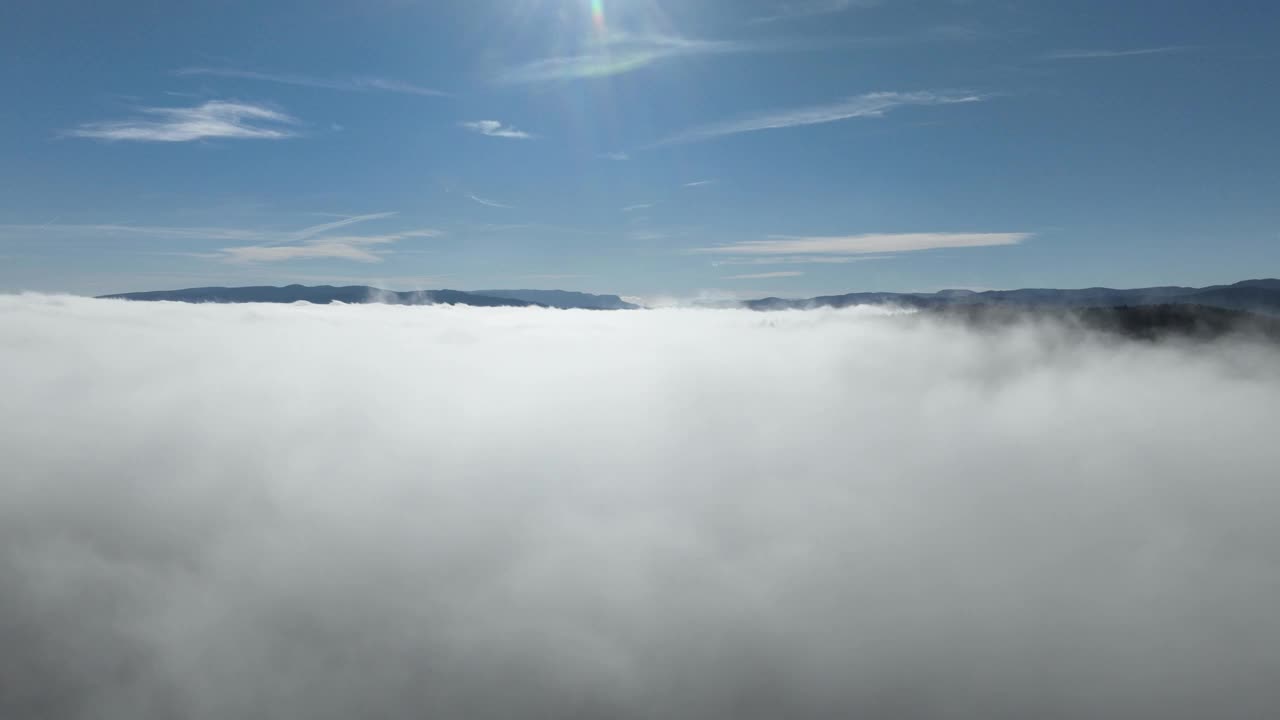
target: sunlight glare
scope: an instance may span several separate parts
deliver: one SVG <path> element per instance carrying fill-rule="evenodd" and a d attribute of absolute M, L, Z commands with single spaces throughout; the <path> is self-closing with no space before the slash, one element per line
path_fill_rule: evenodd
<path fill-rule="evenodd" d="M 604 4 L 603 0 L 591 0 L 591 12 L 593 23 L 598 33 L 603 34 L 607 31 L 604 11 Z"/>

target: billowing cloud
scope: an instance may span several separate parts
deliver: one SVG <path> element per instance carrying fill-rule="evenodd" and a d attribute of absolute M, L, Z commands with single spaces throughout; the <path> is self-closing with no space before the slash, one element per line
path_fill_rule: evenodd
<path fill-rule="evenodd" d="M 524 131 L 505 125 L 495 120 L 480 120 L 460 123 L 461 127 L 487 136 L 514 139 L 532 139 L 532 135 Z"/>
<path fill-rule="evenodd" d="M 719 246 L 696 248 L 691 252 L 727 255 L 800 256 L 806 255 L 833 256 L 908 252 L 935 249 L 1016 245 L 1031 237 L 1030 233 L 953 233 L 887 233 L 840 236 L 774 236 L 766 240 L 752 240 Z"/>
<path fill-rule="evenodd" d="M 140 117 L 124 120 L 88 123 L 67 132 L 69 136 L 115 141 L 158 142 L 187 142 L 211 138 L 279 140 L 295 136 L 296 119 L 280 111 L 258 105 L 229 101 L 208 101 L 198 106 L 186 108 L 142 108 Z"/>
<path fill-rule="evenodd" d="M 31 296 L 0 296 L 0 716 L 118 720 L 257 718 L 853 718 L 1261 718 L 1280 708 L 1280 627 L 1276 615 L 1280 446 L 1273 440 L 1280 397 L 1280 352 L 1244 340 L 1193 346 L 1113 341 L 1043 324 L 982 331 L 873 310 L 758 313 L 681 309 L 609 314 L 525 309 L 359 306 L 198 306 Z"/>
<path fill-rule="evenodd" d="M 840 102 L 823 105 L 800 107 L 709 124 L 677 133 L 649 146 L 656 147 L 709 140 L 730 135 L 768 130 L 830 123 L 849 119 L 881 117 L 898 108 L 912 106 L 946 105 L 979 102 L 986 98 L 970 93 L 940 92 L 876 92 L 852 97 Z"/>

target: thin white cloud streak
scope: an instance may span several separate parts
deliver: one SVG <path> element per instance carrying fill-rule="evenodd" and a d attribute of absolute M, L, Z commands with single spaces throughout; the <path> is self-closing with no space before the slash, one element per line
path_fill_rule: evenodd
<path fill-rule="evenodd" d="M 190 242 L 231 242 L 247 244 L 221 248 L 214 252 L 181 252 L 176 254 L 235 263 L 265 263 L 312 259 L 332 259 L 371 263 L 382 262 L 388 251 L 377 248 L 404 240 L 437 237 L 444 233 L 428 228 L 384 234 L 332 236 L 325 234 L 351 225 L 394 217 L 398 212 L 381 212 L 347 217 L 293 231 L 257 228 L 195 227 L 175 227 L 101 224 L 28 226 L 20 225 L 0 226 L 0 234 L 39 231 L 66 237 L 105 236 L 112 239 L 126 239 L 142 237 L 158 240 Z"/>
<path fill-rule="evenodd" d="M 654 207 L 654 205 L 650 203 L 642 203 L 640 204 L 635 204 L 621 208 L 620 211 L 625 213 L 629 213 Z"/>
<path fill-rule="evenodd" d="M 926 91 L 922 92 L 877 92 L 856 96 L 841 102 L 825 105 L 803 107 L 757 115 L 701 126 L 675 134 L 649 146 L 651 148 L 710 140 L 730 135 L 776 129 L 823 124 L 858 118 L 879 118 L 896 109 L 911 106 L 934 106 L 980 102 L 986 99 L 983 95 L 964 93 Z"/>
<path fill-rule="evenodd" d="M 973 34 L 953 27 L 944 26 L 900 36 L 842 38 L 793 37 L 764 40 L 710 40 L 684 37 L 676 34 L 611 32 L 602 41 L 594 38 L 584 50 L 574 53 L 539 59 L 502 70 L 493 79 L 499 84 L 532 84 L 606 78 L 632 73 L 658 64 L 691 57 L 752 53 L 808 51 L 826 49 L 891 45 L 921 40 L 953 38 L 957 36 L 969 37 Z"/>
<path fill-rule="evenodd" d="M 684 183 L 682 187 L 690 188 L 694 188 L 707 186 L 711 185 L 716 184 L 717 180 L 700 180 L 698 181 Z"/>
<path fill-rule="evenodd" d="M 391 211 L 346 217 L 339 220 L 309 227 L 293 233 L 290 239 L 294 241 L 303 241 L 326 232 L 359 223 L 388 218 L 396 216 L 399 212 Z"/>
<path fill-rule="evenodd" d="M 667 233 L 657 231 L 643 230 L 633 231 L 627 234 L 627 238 L 633 241 L 648 242 L 666 239 L 671 236 Z"/>
<path fill-rule="evenodd" d="M 715 267 L 726 266 L 761 265 L 788 265 L 811 264 L 845 264 L 894 259 L 892 255 L 827 256 L 820 254 L 810 256 L 792 256 L 742 257 L 716 260 L 710 264 Z"/>
<path fill-rule="evenodd" d="M 750 280 L 798 277 L 805 275 L 805 273 L 801 271 L 777 271 L 770 272 L 743 274 L 724 277 L 727 280 Z"/>
<path fill-rule="evenodd" d="M 578 274 L 556 274 L 531 274 L 519 275 L 520 278 L 532 280 L 551 280 L 586 279 L 596 277 L 592 275 Z"/>
<path fill-rule="evenodd" d="M 385 252 L 380 252 L 377 248 L 407 239 L 439 237 L 442 233 L 433 229 L 423 229 L 408 232 L 362 236 L 339 236 L 316 238 L 299 244 L 287 245 L 265 245 L 229 247 L 220 249 L 220 257 L 230 263 L 266 263 L 299 260 L 333 259 L 369 263 L 383 262 Z"/>
<path fill-rule="evenodd" d="M 851 255 L 910 252 L 937 249 L 1016 245 L 1032 237 L 1032 233 L 883 233 L 842 236 L 773 236 L 767 240 L 755 240 L 711 247 L 695 248 L 690 252 L 731 255 L 763 255 L 796 256 L 809 254 L 816 255 Z"/>
<path fill-rule="evenodd" d="M 474 194 L 468 194 L 467 197 L 477 203 L 483 205 L 490 207 L 504 209 L 514 209 L 513 206 L 501 203 L 478 196 Z"/>
<path fill-rule="evenodd" d="M 882 0 L 802 0 L 791 2 L 781 3 L 774 14 L 752 18 L 749 22 L 758 24 L 805 18 L 815 17 L 840 13 L 856 8 L 864 8 L 873 7 L 881 4 Z"/>
<path fill-rule="evenodd" d="M 486 136 L 513 139 L 530 139 L 534 137 L 530 134 L 509 126 L 504 126 L 501 122 L 494 120 L 480 120 L 459 123 L 460 127 Z"/>
<path fill-rule="evenodd" d="M 1071 50 L 1048 53 L 1042 57 L 1046 60 L 1073 60 L 1106 59 L 1165 54 L 1179 53 L 1191 50 L 1193 46 L 1166 46 L 1160 47 L 1131 49 L 1125 50 Z"/>
<path fill-rule="evenodd" d="M 379 244 L 378 240 L 354 242 L 346 242 L 338 240 L 327 240 L 295 246 L 244 246 L 225 248 L 221 251 L 226 261 L 234 263 L 261 263 L 316 259 L 337 259 L 371 263 L 381 262 L 382 258 L 368 249 L 368 245 Z"/>
<path fill-rule="evenodd" d="M 273 73 L 245 70 L 203 67 L 190 67 L 177 70 L 172 74 L 179 76 L 206 76 L 245 79 L 297 86 L 338 90 L 352 92 L 384 92 L 424 96 L 443 96 L 448 95 L 441 91 L 394 79 L 366 76 L 357 76 L 328 78 L 288 73 Z"/>
<path fill-rule="evenodd" d="M 280 111 L 257 105 L 231 101 L 209 101 L 197 106 L 186 108 L 141 108 L 142 117 L 125 120 L 87 123 L 65 133 L 69 136 L 114 141 L 151 142 L 187 142 L 208 139 L 253 139 L 278 140 L 294 137 L 298 134 L 292 126 L 299 124 L 297 119 Z"/>
<path fill-rule="evenodd" d="M 1196 345 L 1113 342 L 1053 324 L 985 332 L 868 310 L 774 313 L 677 309 L 621 313 L 433 307 L 184 305 L 5 295 L 0 303 L 0 623 L 0 665 L 20 690 L 0 693 L 0 717 L 53 715 L 132 720 L 242 718 L 558 717 L 816 720 L 820 718 L 1266 718 L 1280 702 L 1280 624 L 1275 623 L 1280 447 L 1274 440 L 1280 364 L 1276 349 L 1243 341 Z"/>
<path fill-rule="evenodd" d="M 289 235 L 274 231 L 246 228 L 206 227 L 177 227 L 119 224 L 54 224 L 44 225 L 0 225 L 0 231 L 6 234 L 35 233 L 58 236 L 106 236 L 114 239 L 118 238 L 141 237 L 178 240 L 198 240 L 254 241 L 270 239 L 284 242 L 289 240 Z"/>
<path fill-rule="evenodd" d="M 630 156 L 625 152 L 607 152 L 599 155 L 601 159 L 616 161 L 626 161 L 630 160 Z"/>
<path fill-rule="evenodd" d="M 525 84 L 608 77 L 636 71 L 656 63 L 682 57 L 740 52 L 752 49 L 741 43 L 692 39 L 679 36 L 658 34 L 638 35 L 615 32 L 603 42 L 586 53 L 541 59 L 503 71 L 496 79 L 501 84 Z"/>
<path fill-rule="evenodd" d="M 142 237 L 183 241 L 241 241 L 265 244 L 286 244 L 304 241 L 327 232 L 359 223 L 388 218 L 396 216 L 398 212 L 381 212 L 340 218 L 338 220 L 291 231 L 263 228 L 245 228 L 194 226 L 189 227 L 122 224 L 67 224 L 47 223 L 43 225 L 0 225 L 0 232 L 17 233 L 38 231 L 47 234 L 83 236 Z"/>

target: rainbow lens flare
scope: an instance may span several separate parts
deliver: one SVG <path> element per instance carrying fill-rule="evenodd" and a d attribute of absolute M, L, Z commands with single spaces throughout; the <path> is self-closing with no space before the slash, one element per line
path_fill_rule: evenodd
<path fill-rule="evenodd" d="M 603 0 L 591 0 L 591 11 L 593 22 L 597 31 L 603 33 L 606 29 L 604 8 L 604 4 Z"/>

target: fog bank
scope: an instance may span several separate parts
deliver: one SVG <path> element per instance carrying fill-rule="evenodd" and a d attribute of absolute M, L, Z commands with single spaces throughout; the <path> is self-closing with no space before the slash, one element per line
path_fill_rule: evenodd
<path fill-rule="evenodd" d="M 1280 714 L 1280 441 L 1280 350 L 1248 338 L 1201 344 L 1127 342 L 1044 324 L 983 329 L 867 308 L 770 313 L 685 309 L 619 313 L 512 308 L 168 304 L 25 295 L 0 300 L 0 717 L 113 720 L 263 718 L 1153 718 L 1260 718 Z"/>

